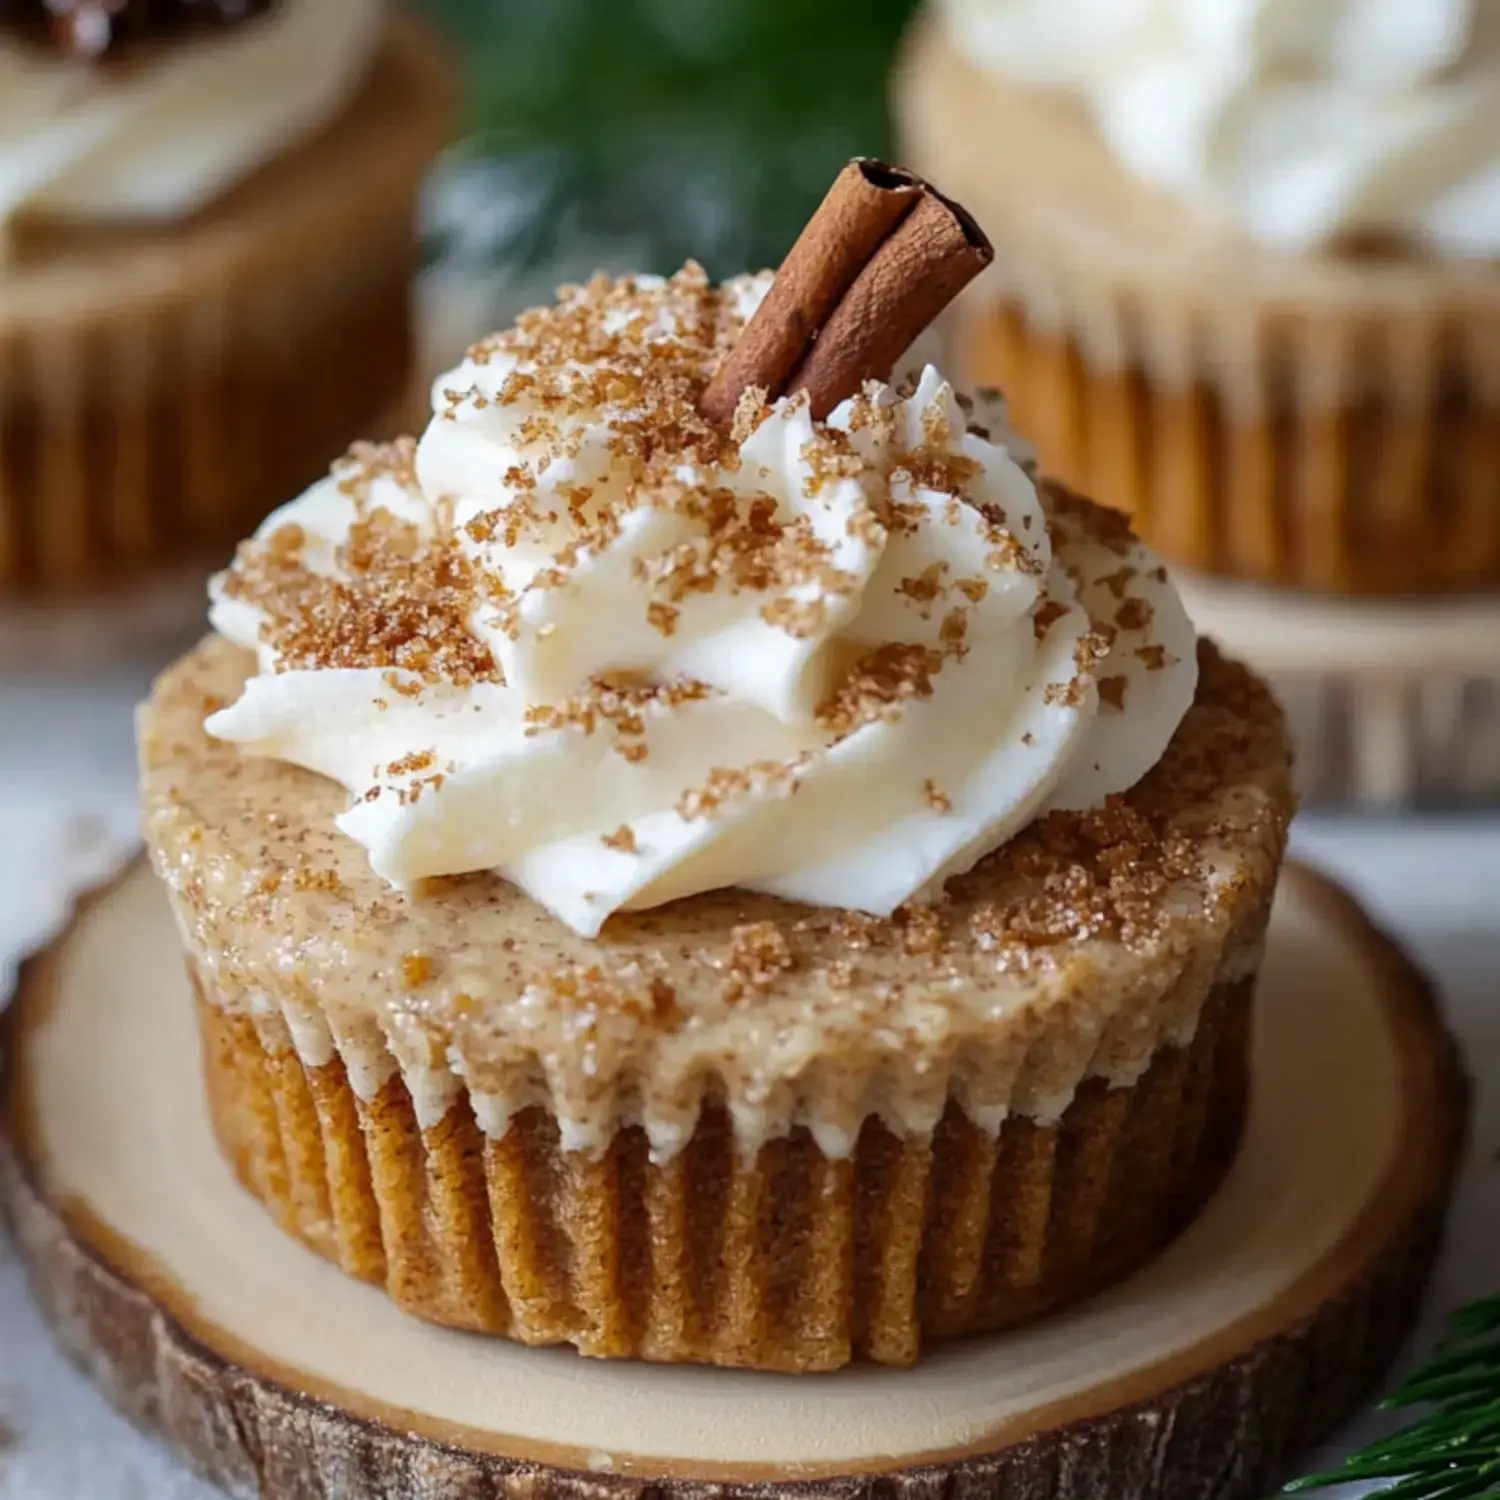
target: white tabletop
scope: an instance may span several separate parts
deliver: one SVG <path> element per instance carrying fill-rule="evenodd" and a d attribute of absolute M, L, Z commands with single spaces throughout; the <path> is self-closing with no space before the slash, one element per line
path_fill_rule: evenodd
<path fill-rule="evenodd" d="M 1429 1341 L 1448 1308 L 1500 1286 L 1500 1008 L 1500 817 L 1462 821 L 1374 822 L 1308 818 L 1297 828 L 1297 854 L 1337 875 L 1366 899 L 1385 925 L 1405 939 L 1440 983 L 1479 1085 L 1474 1134 L 1460 1196 L 1422 1339 Z M 0 967 L 57 923 L 72 885 L 87 883 L 128 847 L 134 825 L 130 712 L 150 678 L 145 667 L 124 667 L 97 683 L 0 685 Z M 194 1481 L 155 1443 L 131 1431 L 56 1354 L 27 1298 L 20 1271 L 0 1244 L 0 1500 L 209 1500 L 214 1492 Z"/>

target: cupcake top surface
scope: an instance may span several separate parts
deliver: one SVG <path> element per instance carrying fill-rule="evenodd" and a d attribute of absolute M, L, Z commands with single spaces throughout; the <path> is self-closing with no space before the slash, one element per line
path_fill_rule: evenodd
<path fill-rule="evenodd" d="M 67 11 L 48 5 L 48 15 L 77 45 L 56 51 L 37 45 L 28 5 L 14 5 L 0 26 L 0 236 L 13 218 L 86 223 L 148 223 L 186 219 L 327 123 L 354 92 L 377 45 L 384 12 L 383 0 L 282 0 L 235 25 L 188 24 L 201 11 L 230 11 L 202 4 L 156 7 L 163 18 L 116 60 L 106 51 L 102 67 L 87 61 L 133 19 L 129 8 L 112 20 L 107 7 L 78 5 Z"/>
<path fill-rule="evenodd" d="M 976 1121 L 994 1127 L 1009 1111 L 1055 1119 L 1087 1075 L 1133 1083 L 1158 1047 L 1190 1040 L 1206 988 L 1253 972 L 1292 804 L 1287 734 L 1274 700 L 1251 674 L 1202 644 L 1196 698 L 1160 761 L 1132 790 L 1096 810 L 1048 813 L 947 885 L 940 903 L 904 906 L 887 918 L 798 904 L 741 888 L 722 889 L 611 919 L 597 938 L 583 938 L 494 872 L 433 881 L 417 899 L 390 888 L 334 824 L 348 798 L 334 782 L 208 736 L 203 716 L 240 693 L 256 662 L 250 652 L 216 637 L 169 670 L 140 721 L 146 832 L 157 870 L 173 892 L 190 955 L 215 1003 L 290 1029 L 290 1042 L 314 1066 L 339 1055 L 365 1098 L 398 1066 L 423 1124 L 438 1121 L 463 1087 L 492 1134 L 517 1110 L 544 1102 L 574 1147 L 599 1148 L 622 1122 L 643 1124 L 661 1155 L 685 1140 L 705 1096 L 730 1102 L 741 1138 L 753 1143 L 806 1123 L 832 1155 L 848 1151 L 872 1109 L 909 1134 L 930 1129 L 953 1094 Z"/>
<path fill-rule="evenodd" d="M 1489 260 L 1500 254 L 1500 142 L 1493 125 L 1500 112 L 1500 4 L 1492 0 L 1129 0 L 942 0 L 946 31 L 965 58 L 1011 79 L 1064 91 L 1083 100 L 1118 160 L 1137 176 L 1235 225 L 1255 240 L 1290 252 L 1315 249 L 1349 237 L 1386 236 L 1456 259 Z"/>
<path fill-rule="evenodd" d="M 1197 668 L 1193 631 L 1163 568 L 1115 516 L 1040 490 L 1009 454 L 997 414 L 960 400 L 918 352 L 888 384 L 873 383 L 816 424 L 803 397 L 743 401 L 731 432 L 704 421 L 695 405 L 716 364 L 770 284 L 767 275 L 713 287 L 692 267 L 673 278 L 598 279 L 481 344 L 435 388 L 435 416 L 420 444 L 359 450 L 323 483 L 274 516 L 215 585 L 213 619 L 221 635 L 257 653 L 259 670 L 207 727 L 219 739 L 323 773 L 354 794 L 337 826 L 366 850 L 375 875 L 406 889 L 432 878 L 496 870 L 584 937 L 613 915 L 731 886 L 880 916 L 929 897 L 1047 810 L 1095 807 L 1136 783 L 1160 757 L 1192 699 Z"/>

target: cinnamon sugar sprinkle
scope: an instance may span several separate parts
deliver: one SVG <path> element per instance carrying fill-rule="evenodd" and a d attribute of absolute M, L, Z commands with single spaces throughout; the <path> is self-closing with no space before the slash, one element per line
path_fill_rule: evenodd
<path fill-rule="evenodd" d="M 342 491 L 354 502 L 356 517 L 336 558 L 342 577 L 328 577 L 312 571 L 303 560 L 306 537 L 300 526 L 288 523 L 261 541 L 244 544 L 223 583 L 226 596 L 256 606 L 264 616 L 263 636 L 274 652 L 277 670 L 375 667 L 413 675 L 419 682 L 463 685 L 504 680 L 488 649 L 468 630 L 467 619 L 476 598 L 472 568 L 450 538 L 425 539 L 415 525 L 372 503 L 371 493 L 377 478 L 407 483 L 413 455 L 410 439 L 394 445 L 357 447 L 336 470 Z M 400 692 L 405 685 L 399 677 L 391 683 Z"/>
<path fill-rule="evenodd" d="M 761 797 L 772 794 L 786 796 L 792 795 L 797 789 L 797 772 L 801 769 L 802 761 L 786 762 L 771 760 L 758 760 L 739 767 L 718 767 L 710 771 L 704 785 L 688 790 L 677 800 L 676 811 L 686 821 L 709 818 L 730 804 L 750 796 Z"/>
<path fill-rule="evenodd" d="M 332 578 L 313 571 L 304 560 L 305 535 L 292 524 L 244 547 L 226 578 L 225 593 L 260 609 L 274 669 L 380 667 L 394 692 L 416 696 L 429 684 L 503 683 L 500 666 L 470 626 L 479 617 L 515 640 L 520 634 L 519 600 L 471 549 L 542 542 L 552 556 L 528 581 L 528 590 L 562 589 L 583 559 L 617 539 L 625 516 L 646 505 L 690 521 L 689 538 L 635 564 L 649 624 L 665 638 L 675 634 L 685 599 L 712 592 L 756 595 L 759 618 L 797 639 L 826 629 L 829 611 L 858 587 L 805 516 L 787 514 L 769 494 L 739 493 L 704 480 L 741 469 L 739 447 L 770 411 L 759 391 L 746 392 L 729 434 L 705 420 L 697 406 L 712 372 L 743 326 L 733 293 L 714 287 L 692 263 L 662 285 L 602 276 L 561 290 L 557 304 L 524 312 L 513 326 L 472 346 L 470 360 L 503 373 L 492 391 L 449 389 L 439 418 L 456 421 L 461 411 L 523 406 L 519 435 L 526 454 L 505 473 L 506 504 L 454 526 L 449 502 L 435 501 L 432 526 L 419 528 L 380 503 L 382 485 L 395 485 L 421 507 L 414 440 L 354 446 L 334 471 L 357 515 Z M 876 474 L 845 432 L 815 422 L 803 453 L 809 498 L 830 484 L 862 478 L 868 499 L 847 522 L 850 536 L 878 547 L 889 533 L 912 534 L 934 514 L 930 506 L 894 497 L 904 483 L 949 497 L 946 520 L 955 525 L 978 510 L 989 570 L 1035 570 L 1035 558 L 1002 525 L 1003 518 L 967 493 L 979 466 L 951 446 L 959 439 L 937 405 L 923 413 L 920 445 L 901 452 L 894 415 L 872 382 L 851 404 L 853 432 L 877 429 L 888 440 Z M 964 652 L 964 613 L 986 598 L 985 577 L 951 578 L 942 563 L 900 584 L 923 620 L 945 607 L 942 650 L 896 645 L 879 648 L 857 662 L 823 707 L 819 720 L 836 735 L 899 711 L 902 701 L 930 695 L 934 675 Z M 627 759 L 640 751 L 639 702 L 600 682 L 577 701 L 534 709 L 533 729 L 611 725 Z M 552 477 L 603 425 L 609 458 L 609 486 L 558 482 Z"/>
<path fill-rule="evenodd" d="M 729 949 L 724 963 L 725 975 L 724 996 L 731 1004 L 752 996 L 769 992 L 784 975 L 796 966 L 787 936 L 776 923 L 768 921 L 735 926 L 731 931 Z"/>

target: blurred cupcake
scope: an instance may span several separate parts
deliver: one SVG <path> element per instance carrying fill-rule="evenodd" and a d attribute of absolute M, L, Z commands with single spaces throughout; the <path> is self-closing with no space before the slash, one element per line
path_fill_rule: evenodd
<path fill-rule="evenodd" d="M 822 215 L 778 278 L 597 278 L 479 344 L 439 383 L 423 440 L 360 450 L 266 523 L 214 587 L 216 635 L 163 675 L 140 719 L 146 839 L 178 916 L 198 997 L 213 1120 L 227 1160 L 288 1231 L 420 1317 L 537 1344 L 570 1341 L 590 1355 L 805 1370 L 915 1360 L 925 1340 L 1001 1327 L 1076 1300 L 1139 1265 L 1195 1215 L 1233 1157 L 1245 1106 L 1252 993 L 1292 802 L 1285 726 L 1264 686 L 1197 639 L 1165 571 L 1115 513 L 1033 480 L 1013 458 L 997 411 L 961 400 L 930 364 L 867 356 L 866 338 L 911 339 L 888 295 L 904 277 L 919 327 L 953 262 L 931 252 L 944 209 L 928 194 L 823 321 L 821 279 L 854 215 Z M 908 182 L 868 163 L 876 199 Z"/>
<path fill-rule="evenodd" d="M 1077 0 L 943 0 L 913 35 L 897 87 L 907 148 L 919 166 L 938 172 L 980 213 L 997 246 L 996 268 L 970 307 L 965 333 L 972 373 L 1002 385 L 1048 468 L 1135 516 L 1139 529 L 1173 560 L 1216 573 L 1353 593 L 1426 592 L 1500 584 L 1500 7 L 1490 1 L 1144 0 L 1113 6 Z"/>
<path fill-rule="evenodd" d="M 218 549 L 319 471 L 330 452 L 385 416 L 404 394 L 411 374 L 415 198 L 424 169 L 445 138 L 451 81 L 435 43 L 416 22 L 388 16 L 380 0 L 175 0 L 0 0 L 0 594 L 52 593 L 119 579 L 137 569 Z"/>

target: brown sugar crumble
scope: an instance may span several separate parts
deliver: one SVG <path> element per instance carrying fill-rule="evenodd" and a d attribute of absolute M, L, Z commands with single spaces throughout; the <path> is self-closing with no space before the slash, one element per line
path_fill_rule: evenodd
<path fill-rule="evenodd" d="M 640 852 L 635 833 L 629 825 L 623 823 L 614 831 L 601 836 L 601 841 L 604 846 L 615 851 L 628 854 L 636 854 Z"/>
<path fill-rule="evenodd" d="M 908 905 L 898 909 L 894 919 L 900 929 L 902 949 L 909 955 L 931 955 L 940 952 L 946 945 L 948 938 L 948 928 L 943 911 L 939 905 L 921 903 Z"/>
<path fill-rule="evenodd" d="M 589 736 L 602 730 L 613 735 L 613 749 L 629 762 L 646 760 L 648 752 L 645 742 L 647 712 L 654 706 L 669 710 L 707 698 L 712 692 L 705 684 L 688 678 L 665 684 L 628 683 L 594 679 L 583 692 L 555 705 L 537 705 L 525 710 L 526 733 L 529 737 L 552 731 L 572 731 Z"/>
<path fill-rule="evenodd" d="M 818 707 L 816 716 L 819 727 L 836 736 L 846 736 L 869 722 L 896 717 L 907 700 L 930 698 L 934 690 L 934 679 L 946 662 L 943 651 L 918 643 L 886 643 L 859 656 L 835 692 Z"/>
<path fill-rule="evenodd" d="M 767 993 L 780 977 L 794 967 L 795 961 L 785 934 L 775 922 L 763 921 L 734 927 L 730 935 L 730 946 L 725 965 L 725 998 L 732 1004 L 757 994 Z"/>
<path fill-rule="evenodd" d="M 746 797 L 771 795 L 784 796 L 793 794 L 797 788 L 797 776 L 802 761 L 786 762 L 771 760 L 757 760 L 740 767 L 717 767 L 710 770 L 703 784 L 684 793 L 675 804 L 677 813 L 686 821 L 710 818 L 727 806 Z"/>
<path fill-rule="evenodd" d="M 401 962 L 402 977 L 407 990 L 418 990 L 430 982 L 437 972 L 437 963 L 430 953 L 413 951 L 403 955 Z"/>
<path fill-rule="evenodd" d="M 952 808 L 951 799 L 939 789 L 934 779 L 928 778 L 923 782 L 923 791 L 924 799 L 928 807 L 934 811 L 944 814 L 951 812 Z"/>
<path fill-rule="evenodd" d="M 302 559 L 306 536 L 296 524 L 284 525 L 262 542 L 245 544 L 224 581 L 225 595 L 256 606 L 264 617 L 263 638 L 274 653 L 274 669 L 378 668 L 412 674 L 419 682 L 465 684 L 504 680 L 489 651 L 467 627 L 475 596 L 471 567 L 452 540 L 423 541 L 415 526 L 378 507 L 352 525 L 348 541 L 338 551 L 343 577 L 328 577 L 311 571 Z M 390 683 L 396 691 L 406 692 L 410 684 L 399 678 Z"/>
<path fill-rule="evenodd" d="M 1056 600 L 1045 598 L 1038 601 L 1034 607 L 1032 616 L 1034 633 L 1038 641 L 1044 640 L 1054 624 L 1070 612 L 1070 607 Z"/>
<path fill-rule="evenodd" d="M 1099 678 L 1097 684 L 1100 700 L 1114 710 L 1124 711 L 1128 679 L 1123 676 L 1113 675 Z"/>

